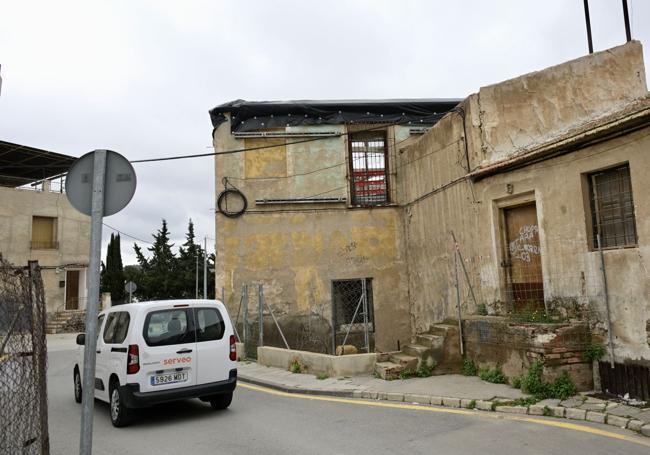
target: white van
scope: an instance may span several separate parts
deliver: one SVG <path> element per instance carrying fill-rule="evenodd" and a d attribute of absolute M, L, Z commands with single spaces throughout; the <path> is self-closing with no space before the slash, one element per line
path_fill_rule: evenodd
<path fill-rule="evenodd" d="M 134 409 L 182 399 L 197 398 L 210 403 L 214 409 L 225 409 L 230 405 L 237 380 L 235 337 L 228 313 L 223 303 L 215 300 L 171 300 L 134 303 L 116 306 L 100 313 L 98 317 L 98 333 L 96 353 L 95 397 L 110 404 L 111 423 L 118 428 L 129 423 Z M 83 346 L 85 342 L 85 334 L 78 334 L 76 343 L 81 346 L 73 372 L 75 400 L 80 404 L 82 393 Z"/>

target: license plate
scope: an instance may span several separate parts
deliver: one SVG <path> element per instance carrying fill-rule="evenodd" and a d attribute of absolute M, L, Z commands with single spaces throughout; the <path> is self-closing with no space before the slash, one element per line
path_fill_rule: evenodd
<path fill-rule="evenodd" d="M 173 373 L 157 375 L 151 376 L 151 385 L 155 386 L 158 385 L 169 384 L 183 382 L 187 381 L 188 377 L 188 372 L 176 372 L 178 373 Z"/>

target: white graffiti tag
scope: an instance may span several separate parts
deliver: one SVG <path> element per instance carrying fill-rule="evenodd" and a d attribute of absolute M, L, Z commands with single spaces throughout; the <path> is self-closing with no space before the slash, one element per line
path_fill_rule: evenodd
<path fill-rule="evenodd" d="M 519 231 L 519 237 L 509 243 L 509 249 L 511 258 L 517 258 L 524 262 L 531 262 L 531 255 L 538 255 L 541 253 L 538 245 L 528 242 L 533 239 L 538 233 L 539 229 L 537 225 L 523 225 Z"/>

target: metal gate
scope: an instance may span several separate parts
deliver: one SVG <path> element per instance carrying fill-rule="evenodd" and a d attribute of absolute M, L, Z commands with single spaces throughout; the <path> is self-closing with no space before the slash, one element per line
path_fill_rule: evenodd
<path fill-rule="evenodd" d="M 637 365 L 630 365 L 615 363 L 613 369 L 609 362 L 599 362 L 599 368 L 602 390 L 607 393 L 622 396 L 629 393 L 629 397 L 637 400 L 646 401 L 650 401 L 650 368 L 645 366 Z"/>
<path fill-rule="evenodd" d="M 336 280 L 332 281 L 332 354 L 336 353 L 336 346 L 353 344 L 359 351 L 371 352 L 374 344 L 374 315 L 372 293 L 372 279 L 368 278 L 356 279 Z"/>

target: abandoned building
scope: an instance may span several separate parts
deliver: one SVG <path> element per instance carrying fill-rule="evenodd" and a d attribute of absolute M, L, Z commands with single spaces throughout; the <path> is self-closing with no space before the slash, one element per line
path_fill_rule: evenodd
<path fill-rule="evenodd" d="M 640 42 L 630 43 L 480 89 L 463 100 L 232 102 L 211 110 L 215 152 L 246 151 L 216 156 L 217 287 L 222 286 L 233 314 L 237 314 L 242 284 L 264 284 L 264 296 L 289 330 L 293 346 L 332 352 L 352 331 L 359 348 L 403 352 L 381 362 L 385 372 L 432 353 L 442 372 L 458 370 L 461 352 L 481 364 L 500 364 L 507 376 L 521 374 L 534 359 L 543 359 L 547 375 L 568 371 L 582 390 L 592 387 L 592 364 L 582 355 L 589 345 L 598 342 L 607 348 L 599 368 L 604 387 L 613 392 L 632 388 L 632 395 L 650 399 L 650 203 L 644 177 L 650 170 L 650 104 Z M 638 378 L 636 385 L 620 387 L 616 378 L 628 375 Z M 370 331 L 371 339 L 358 338 L 360 322 Z M 295 327 L 308 334 L 300 340 Z M 361 294 L 365 311 L 358 312 Z"/>
<path fill-rule="evenodd" d="M 85 307 L 87 292 L 86 276 L 89 258 L 90 218 L 80 213 L 71 206 L 64 192 L 64 180 L 61 175 L 75 161 L 74 157 L 16 144 L 0 141 L 0 257 L 16 266 L 26 266 L 29 261 L 36 260 L 41 268 L 47 312 L 50 323 L 49 330 L 54 331 L 64 325 L 71 319 L 79 318 Z"/>

